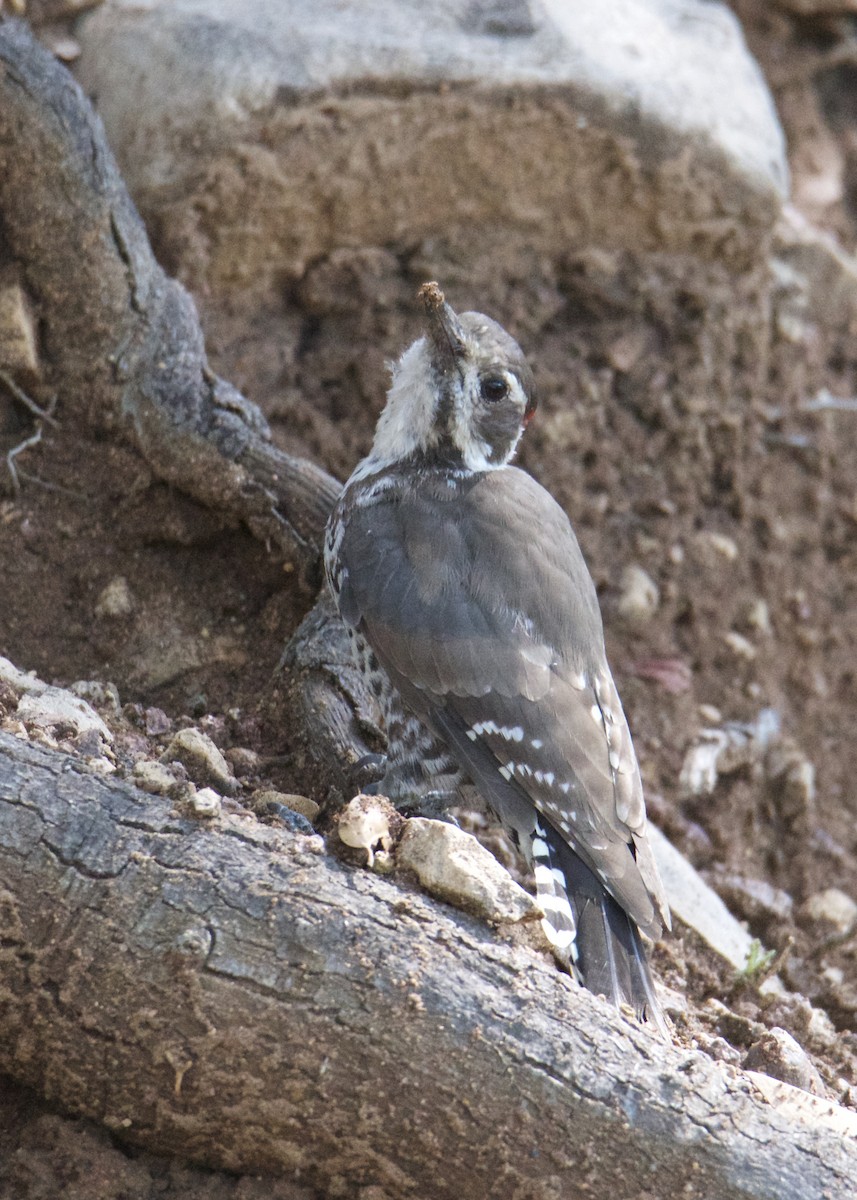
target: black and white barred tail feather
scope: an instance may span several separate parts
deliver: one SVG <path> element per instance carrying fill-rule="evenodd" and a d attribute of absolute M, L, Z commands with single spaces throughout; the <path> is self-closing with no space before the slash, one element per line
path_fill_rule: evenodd
<path fill-rule="evenodd" d="M 558 863 L 558 857 L 553 846 L 550 834 L 542 823 L 537 822 L 532 843 L 533 870 L 538 901 L 543 913 L 542 926 L 545 934 L 560 962 L 579 979 L 579 973 L 576 968 L 578 955 L 577 936 L 577 917 L 569 899 L 565 875 Z"/>
<path fill-rule="evenodd" d="M 594 993 L 603 995 L 616 1006 L 629 1005 L 641 1021 L 652 1023 L 663 1036 L 668 1036 L 667 1026 L 656 996 L 641 936 L 635 924 L 590 869 L 547 821 L 538 820 L 532 845 L 532 853 L 538 901 L 545 915 L 542 926 L 557 958 L 577 980 Z"/>

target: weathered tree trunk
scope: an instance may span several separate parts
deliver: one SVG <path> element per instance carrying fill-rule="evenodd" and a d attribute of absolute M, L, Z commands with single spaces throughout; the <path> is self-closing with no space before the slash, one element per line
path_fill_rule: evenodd
<path fill-rule="evenodd" d="M 857 1162 L 854 1144 L 831 1129 L 793 1119 L 765 1105 L 742 1074 L 723 1069 L 701 1054 L 663 1045 L 540 961 L 535 952 L 505 944 L 486 927 L 396 884 L 331 862 L 319 840 L 264 829 L 250 816 L 204 825 L 177 814 L 169 803 L 77 769 L 72 760 L 0 736 L 0 941 L 2 957 L 0 1067 L 70 1110 L 86 1113 L 143 1145 L 235 1169 L 292 1173 L 325 1186 L 338 1177 L 381 1185 L 389 1196 L 451 1197 L 674 1196 L 801 1198 L 852 1196 Z"/>
<path fill-rule="evenodd" d="M 235 1169 L 290 1173 L 333 1190 L 338 1180 L 381 1185 L 388 1197 L 668 1196 L 851 1197 L 857 1178 L 857 1150 L 828 1122 L 772 1108 L 759 1099 L 751 1080 L 696 1053 L 663 1045 L 558 974 L 533 951 L 505 943 L 486 927 L 388 880 L 340 866 L 317 839 L 294 838 L 234 815 L 208 825 L 189 820 L 164 801 L 80 769 L 74 759 L 0 737 L 0 1069 L 73 1112 L 89 1114 L 140 1145 Z M 247 526 L 296 565 L 309 586 L 318 582 L 318 539 L 337 486 L 322 470 L 276 450 L 256 409 L 209 372 L 193 302 L 157 265 L 90 107 L 66 73 L 14 22 L 0 22 L 0 216 L 4 259 L 15 262 L 40 325 L 44 386 L 61 391 L 58 418 L 132 441 L 160 477 Z M 307 619 L 288 660 L 307 741 L 340 778 L 339 762 L 361 753 L 360 689 L 338 660 L 336 622 L 322 605 Z"/>

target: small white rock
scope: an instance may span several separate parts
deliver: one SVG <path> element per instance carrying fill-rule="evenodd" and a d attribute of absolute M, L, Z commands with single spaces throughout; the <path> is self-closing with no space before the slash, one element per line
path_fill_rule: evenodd
<path fill-rule="evenodd" d="M 17 708 L 17 717 L 28 726 L 45 730 L 70 730 L 78 737 L 91 732 L 97 733 L 104 743 L 111 744 L 113 740 L 112 734 L 102 719 L 88 703 L 65 689 L 47 686 L 40 694 L 31 692 L 22 696 Z"/>
<path fill-rule="evenodd" d="M 705 942 L 738 971 L 744 968 L 753 940 L 747 930 L 729 911 L 723 901 L 703 879 L 691 864 L 672 844 L 659 829 L 650 823 L 648 829 L 652 852 L 665 888 L 672 914 L 696 931 Z"/>
<path fill-rule="evenodd" d="M 446 901 L 494 922 L 515 923 L 525 918 L 538 916 L 540 911 L 534 898 L 517 884 L 501 864 L 471 835 L 451 824 L 422 818 L 413 818 L 406 823 L 397 851 L 397 865 L 414 873 L 426 891 Z"/>
<path fill-rule="evenodd" d="M 729 561 L 734 561 L 737 559 L 739 552 L 737 544 L 733 539 L 725 535 L 713 531 L 708 534 L 709 544 L 721 555 Z"/>
<path fill-rule="evenodd" d="M 104 756 L 98 756 L 85 759 L 86 765 L 88 769 L 96 773 L 104 776 L 108 776 L 116 771 L 116 765 Z"/>
<path fill-rule="evenodd" d="M 753 661 L 757 655 L 756 647 L 745 637 L 739 633 L 733 630 L 726 633 L 723 637 L 724 643 L 739 657 L 749 661 Z"/>
<path fill-rule="evenodd" d="M 25 293 L 17 279 L 5 271 L 0 276 L 0 361 L 9 372 L 33 375 L 40 374 L 38 354 L 38 335 L 32 309 Z"/>
<path fill-rule="evenodd" d="M 789 1032 L 779 1027 L 773 1027 L 760 1036 L 751 1046 L 744 1059 L 743 1065 L 746 1070 L 758 1071 L 796 1087 L 817 1095 L 825 1095 L 823 1082 L 807 1053 Z"/>
<path fill-rule="evenodd" d="M 857 927 L 857 903 L 848 895 L 840 889 L 833 887 L 813 894 L 804 902 L 799 911 L 799 919 L 804 922 L 827 927 L 832 935 L 846 937 Z"/>
<path fill-rule="evenodd" d="M 193 727 L 179 730 L 170 742 L 160 761 L 166 763 L 177 761 L 183 764 L 194 783 L 204 786 L 212 786 L 218 788 L 221 794 L 233 795 L 240 787 L 226 759 L 210 737 Z"/>
<path fill-rule="evenodd" d="M 643 568 L 637 565 L 629 565 L 623 571 L 620 584 L 621 592 L 617 606 L 618 612 L 622 619 L 631 624 L 642 624 L 650 620 L 660 605 L 660 594 L 657 584 Z"/>
<path fill-rule="evenodd" d="M 81 680 L 71 684 L 69 688 L 70 692 L 93 705 L 108 709 L 115 714 L 119 713 L 121 705 L 118 689 L 112 682 L 104 682 L 93 680 Z"/>
<path fill-rule="evenodd" d="M 10 686 L 16 695 L 20 696 L 26 693 L 40 694 L 46 690 L 48 685 L 38 678 L 34 672 L 27 673 L 19 669 L 8 659 L 0 656 L 0 680 Z"/>
<path fill-rule="evenodd" d="M 136 785 L 142 790 L 154 795 L 166 795 L 176 785 L 177 780 L 168 767 L 157 761 L 142 759 L 136 762 L 133 769 L 133 778 Z"/>
<path fill-rule="evenodd" d="M 133 595 L 126 579 L 122 576 L 117 576 L 109 582 L 100 594 L 95 606 L 95 615 L 99 617 L 118 618 L 129 615 L 133 609 L 134 605 Z"/>
<path fill-rule="evenodd" d="M 221 796 L 211 788 L 206 787 L 195 792 L 191 798 L 191 806 L 196 816 L 208 819 L 219 817 L 221 813 Z"/>
<path fill-rule="evenodd" d="M 385 797 L 360 794 L 352 799 L 339 816 L 337 829 L 340 840 L 349 847 L 366 850 L 368 867 L 373 868 L 376 855 L 389 853 L 393 843 L 391 824 L 395 819 L 395 810 Z"/>
<path fill-rule="evenodd" d="M 747 612 L 746 618 L 748 625 L 762 635 L 766 637 L 772 635 L 772 627 L 769 606 L 763 599 L 757 598 L 751 604 Z"/>

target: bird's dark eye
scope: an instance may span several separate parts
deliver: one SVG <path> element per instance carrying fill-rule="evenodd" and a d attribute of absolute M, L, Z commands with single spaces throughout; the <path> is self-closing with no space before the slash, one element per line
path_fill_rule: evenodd
<path fill-rule="evenodd" d="M 481 379 L 480 389 L 482 397 L 486 402 L 497 402 L 502 400 L 508 395 L 509 389 L 508 383 L 504 377 L 500 376 L 488 376 Z"/>

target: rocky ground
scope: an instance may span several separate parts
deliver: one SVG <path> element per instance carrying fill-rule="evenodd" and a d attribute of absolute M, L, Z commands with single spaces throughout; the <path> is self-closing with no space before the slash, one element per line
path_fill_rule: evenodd
<path fill-rule="evenodd" d="M 759 992 L 761 973 L 739 975 L 683 926 L 656 949 L 655 967 L 670 989 L 688 1000 L 673 1012 L 678 1037 L 729 1063 L 754 1067 L 857 1108 L 857 747 L 850 733 L 857 694 L 857 437 L 857 358 L 848 304 L 857 312 L 857 272 L 843 257 L 834 288 L 809 293 L 798 270 L 804 216 L 850 252 L 857 243 L 853 77 L 857 62 L 857 17 L 800 15 L 813 6 L 736 1 L 735 7 L 770 86 L 787 136 L 795 212 L 782 219 L 766 261 L 743 273 L 672 250 L 578 249 L 532 256 L 525 273 L 495 245 L 478 279 L 422 243 L 350 246 L 322 256 L 265 294 L 207 285 L 197 293 L 216 369 L 264 407 L 279 443 L 344 477 L 368 445 L 385 388 L 385 362 L 419 332 L 414 292 L 431 269 L 458 307 L 477 307 L 502 320 L 518 337 L 533 363 L 542 404 L 519 457 L 572 516 L 601 595 L 611 662 L 632 725 L 652 817 L 777 960 L 785 994 Z M 313 796 L 313 767 L 284 724 L 278 659 L 310 602 L 251 537 L 158 483 L 134 453 L 47 426 L 40 444 L 15 457 L 20 489 L 0 480 L 0 559 L 4 581 L 0 653 L 51 682 L 110 681 L 116 691 L 88 693 L 115 736 L 113 766 L 130 774 L 139 759 L 158 759 L 181 728 L 200 728 L 222 749 L 247 801 L 265 789 Z M 62 1118 L 8 1083 L 0 1092 L 0 1196 L 105 1198 L 298 1196 L 294 1187 L 192 1170 L 124 1149 L 101 1130 Z M 682 764 L 707 729 L 733 741 L 711 789 L 692 786 Z M 193 285 L 200 279 L 198 242 L 186 261 L 177 255 L 175 231 L 152 220 L 156 251 Z M 32 432 L 31 417 L 0 392 L 0 436 L 5 453 Z M 0 690 L 0 716 L 14 729 L 15 705 Z M 776 714 L 768 740 L 757 733 L 764 709 Z M 30 736 L 61 742 L 63 736 L 29 727 Z"/>

